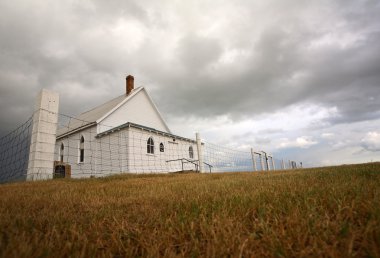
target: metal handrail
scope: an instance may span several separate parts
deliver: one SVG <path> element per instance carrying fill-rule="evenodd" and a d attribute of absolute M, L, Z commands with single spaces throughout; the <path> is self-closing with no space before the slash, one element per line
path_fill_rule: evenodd
<path fill-rule="evenodd" d="M 199 171 L 199 163 L 198 165 L 199 161 L 200 160 L 190 160 L 186 158 L 179 158 L 181 159 L 168 160 L 165 162 L 169 163 L 167 162 L 181 161 L 182 165 L 182 171 L 184 171 L 184 163 L 191 163 L 195 165 L 196 171 Z M 202 163 L 206 165 L 209 167 L 210 174 L 213 166 L 212 165 L 205 162 Z M 185 161 L 187 162 L 184 162 Z"/>
<path fill-rule="evenodd" d="M 184 158 L 180 158 L 182 159 L 168 160 L 165 162 L 169 163 L 167 162 L 181 161 L 182 165 L 182 171 L 184 171 L 184 163 L 191 163 L 195 165 L 196 171 L 198 171 L 198 167 L 199 165 L 195 162 L 198 160 L 191 160 Z M 184 162 L 185 161 L 187 162 Z"/>
<path fill-rule="evenodd" d="M 205 162 L 202 163 L 208 166 L 209 166 L 210 174 L 211 172 L 211 170 L 213 166 Z"/>

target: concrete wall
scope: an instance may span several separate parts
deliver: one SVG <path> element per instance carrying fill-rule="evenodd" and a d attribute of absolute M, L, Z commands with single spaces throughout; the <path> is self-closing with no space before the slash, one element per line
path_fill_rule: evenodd
<path fill-rule="evenodd" d="M 55 146 L 57 128 L 58 118 L 59 96 L 57 93 L 44 89 L 43 89 L 37 97 L 34 110 L 33 119 L 33 127 L 31 137 L 27 174 L 27 180 L 32 180 L 49 179 L 53 177 L 54 146 Z"/>

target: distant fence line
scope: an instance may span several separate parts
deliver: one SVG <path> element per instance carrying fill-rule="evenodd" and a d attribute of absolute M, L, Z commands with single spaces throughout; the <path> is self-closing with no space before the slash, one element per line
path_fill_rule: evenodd
<path fill-rule="evenodd" d="M 0 138 L 0 182 L 46 179 L 52 178 L 54 174 L 69 175 L 74 178 L 89 177 L 100 177 L 114 174 L 127 173 L 154 173 L 188 171 L 209 172 L 266 171 L 297 168 L 296 162 L 280 160 L 265 152 L 252 149 L 246 151 L 236 150 L 204 141 L 200 141 L 201 138 L 191 139 L 159 131 L 155 129 L 131 123 L 127 123 L 116 127 L 82 120 L 47 109 L 53 105 L 58 111 L 58 104 L 53 96 L 46 93 L 48 97 L 51 97 L 45 106 L 39 106 L 31 117 L 22 125 L 7 135 Z"/>
<path fill-rule="evenodd" d="M 286 161 L 282 159 L 274 158 L 273 154 L 270 154 L 263 151 L 254 150 L 252 147 L 251 150 L 244 151 L 242 150 L 236 150 L 224 146 L 213 144 L 214 143 L 205 142 L 204 147 L 204 157 L 205 161 L 213 165 L 213 171 L 223 172 L 258 171 L 271 171 L 275 170 L 296 169 L 298 164 L 294 161 Z"/>

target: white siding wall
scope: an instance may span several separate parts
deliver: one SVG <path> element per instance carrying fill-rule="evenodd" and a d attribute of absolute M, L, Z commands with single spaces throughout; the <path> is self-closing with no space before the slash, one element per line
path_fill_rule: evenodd
<path fill-rule="evenodd" d="M 98 133 L 104 132 L 110 129 L 121 125 L 127 123 L 125 122 L 130 122 L 159 130 L 159 131 L 168 132 L 166 127 L 164 123 L 160 118 L 158 113 L 150 101 L 145 91 L 141 90 L 134 97 L 127 101 L 124 105 L 120 107 L 107 117 L 101 123 L 98 127 Z"/>
<path fill-rule="evenodd" d="M 174 142 L 172 137 L 162 135 L 155 132 L 151 132 L 135 128 L 129 128 L 129 140 L 130 146 L 128 150 L 130 159 L 129 170 L 130 172 L 139 173 L 152 173 L 167 172 L 182 171 L 182 165 L 181 161 L 166 162 L 168 161 L 185 158 L 191 160 L 197 160 L 197 154 L 196 145 L 194 142 L 177 139 Z M 147 153 L 147 142 L 150 137 L 152 137 L 154 141 L 154 154 Z M 195 170 L 195 164 L 188 163 L 184 165 L 184 170 Z M 189 156 L 189 147 L 192 146 L 194 155 L 192 159 Z M 160 152 L 160 143 L 164 143 L 164 152 Z"/>
<path fill-rule="evenodd" d="M 195 142 L 177 139 L 174 142 L 172 137 L 162 135 L 158 133 L 135 128 L 125 128 L 100 137 L 96 139 L 96 128 L 95 126 L 56 141 L 55 159 L 60 161 L 60 153 L 61 143 L 64 143 L 64 162 L 71 164 L 72 174 L 72 178 L 78 178 L 94 176 L 98 177 L 129 172 L 134 173 L 164 173 L 178 171 L 182 170 L 182 161 L 167 162 L 167 161 L 185 158 L 191 160 L 197 160 L 197 150 Z M 79 147 L 80 139 L 83 134 L 85 141 L 85 155 L 83 163 L 79 163 Z M 147 140 L 152 136 L 154 143 L 154 154 L 147 153 Z M 186 170 L 196 170 L 195 164 L 185 163 L 183 169 Z M 193 149 L 193 159 L 189 155 L 189 148 L 191 145 Z M 160 143 L 164 143 L 164 152 L 160 152 Z"/>
<path fill-rule="evenodd" d="M 56 140 L 55 153 L 55 160 L 60 161 L 60 152 L 61 144 L 64 143 L 63 161 L 71 165 L 72 178 L 76 178 L 89 177 L 92 175 L 96 176 L 96 146 L 97 146 L 95 137 L 96 135 L 96 126 L 95 126 L 71 135 L 62 139 Z M 79 149 L 80 139 L 82 135 L 84 138 L 84 162 L 82 163 L 79 162 Z"/>
<path fill-rule="evenodd" d="M 105 176 L 114 174 L 118 174 L 128 172 L 127 165 L 128 165 L 127 152 L 128 141 L 127 134 L 127 130 L 123 129 L 103 136 L 99 138 L 96 138 L 97 144 L 96 164 L 96 168 L 97 176 Z"/>

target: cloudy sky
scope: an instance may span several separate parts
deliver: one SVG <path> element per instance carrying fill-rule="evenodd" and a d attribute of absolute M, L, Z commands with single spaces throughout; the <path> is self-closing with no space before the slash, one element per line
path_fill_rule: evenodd
<path fill-rule="evenodd" d="M 242 150 L 251 148 L 273 152 L 276 157 L 292 158 L 310 166 L 380 161 L 380 0 L 265 0 L 260 1 L 202 0 L 197 1 L 163 0 L 158 1 L 98 0 L 34 1 L 0 0 L 0 133 L 4 134 L 30 117 L 35 95 L 40 89 L 47 88 L 60 93 L 60 113 L 75 115 L 124 93 L 126 74 L 134 74 L 136 86 L 146 86 L 174 134 L 193 138 L 195 131 L 200 132 L 205 141 Z"/>

